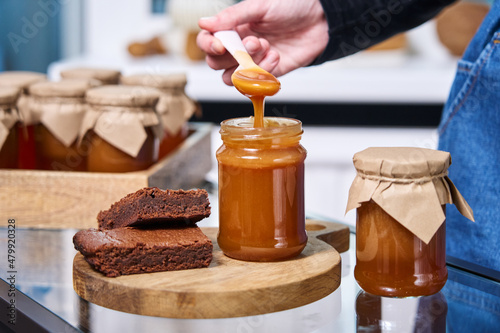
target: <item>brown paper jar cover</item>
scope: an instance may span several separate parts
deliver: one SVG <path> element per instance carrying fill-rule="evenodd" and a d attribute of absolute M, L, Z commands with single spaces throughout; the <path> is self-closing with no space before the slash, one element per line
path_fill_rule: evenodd
<path fill-rule="evenodd" d="M 14 86 L 10 87 L 6 86 L 0 86 L 0 107 L 5 108 L 3 109 L 9 108 L 7 109 L 15 108 L 17 101 L 18 98 L 20 94 L 20 89 Z"/>
<path fill-rule="evenodd" d="M 0 87 L 0 168 L 14 169 L 18 167 L 19 150 L 18 133 L 18 126 L 15 125 L 19 122 L 19 117 L 16 106 L 16 102 L 20 92 L 19 88 L 11 87 Z"/>
<path fill-rule="evenodd" d="M 86 93 L 86 100 L 88 104 L 88 109 L 80 131 L 80 138 L 83 138 L 88 131 L 92 130 L 101 138 L 113 146 L 133 157 L 136 157 L 147 138 L 146 128 L 151 127 L 156 138 L 160 138 L 162 131 L 160 120 L 154 108 L 161 94 L 159 90 L 150 87 L 136 86 L 126 86 L 110 85 L 91 89 Z"/>
<path fill-rule="evenodd" d="M 115 69 L 82 67 L 80 68 L 73 68 L 60 71 L 61 78 L 68 79 L 95 79 L 100 81 L 104 85 L 113 85 L 119 83 L 121 72 Z"/>
<path fill-rule="evenodd" d="M 22 92 L 27 92 L 27 88 L 32 84 L 37 82 L 46 81 L 46 75 L 41 73 L 25 71 L 9 71 L 0 73 L 0 86 L 6 87 L 4 86 L 15 87 L 20 89 L 24 91 Z"/>
<path fill-rule="evenodd" d="M 97 81 L 77 80 L 72 80 L 68 79 L 55 82 L 41 82 L 34 84 L 29 87 L 29 92 L 32 97 L 31 106 L 32 115 L 35 122 L 43 124 L 57 139 L 67 147 L 74 143 L 78 137 L 80 128 L 86 111 L 85 96 L 86 91 L 98 84 Z"/>
<path fill-rule="evenodd" d="M 34 123 L 34 119 L 31 114 L 29 93 L 28 89 L 30 85 L 39 82 L 46 81 L 46 75 L 41 73 L 26 71 L 9 71 L 0 73 L 0 86 L 9 87 L 15 87 L 21 90 L 21 93 L 17 101 L 17 105 L 21 120 L 25 125 L 31 125 Z"/>
<path fill-rule="evenodd" d="M 353 160 L 357 174 L 350 188 L 346 212 L 352 209 L 360 207 L 362 203 L 372 200 L 377 204 L 388 214 L 419 238 L 427 244 L 445 220 L 445 215 L 442 206 L 448 203 L 455 204 L 462 215 L 474 221 L 472 210 L 447 175 L 447 170 L 451 163 L 451 155 L 447 152 L 429 149 L 408 147 L 371 147 L 355 154 Z"/>
<path fill-rule="evenodd" d="M 121 77 L 121 83 L 125 85 L 136 85 L 152 87 L 159 89 L 162 93 L 157 105 L 156 109 L 161 118 L 162 125 L 169 135 L 176 135 L 191 117 L 197 108 L 196 102 L 187 96 L 185 92 L 185 87 L 187 83 L 187 78 L 185 74 L 180 73 L 174 74 L 139 74 Z"/>

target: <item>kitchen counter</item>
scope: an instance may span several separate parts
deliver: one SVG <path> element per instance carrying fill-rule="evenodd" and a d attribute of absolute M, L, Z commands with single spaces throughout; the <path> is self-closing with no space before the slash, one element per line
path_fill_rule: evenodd
<path fill-rule="evenodd" d="M 2 312 L 0 328 L 10 327 L 6 322 L 9 302 L 14 298 L 17 309 L 17 329 L 23 324 L 38 325 L 51 332 L 206 332 L 348 332 L 393 330 L 399 332 L 429 331 L 438 332 L 459 332 L 468 327 L 475 327 L 477 331 L 487 331 L 499 325 L 500 283 L 493 279 L 475 274 L 452 265 L 448 266 L 449 278 L 442 292 L 432 296 L 400 299 L 381 298 L 362 292 L 356 284 L 353 273 L 355 261 L 355 236 L 352 232 L 350 250 L 342 254 L 342 279 L 340 287 L 330 295 L 318 301 L 295 309 L 255 316 L 221 319 L 174 319 L 136 315 L 108 309 L 88 302 L 80 298 L 72 289 L 72 265 L 75 252 L 71 240 L 77 229 L 19 229 L 15 230 L 15 260 L 10 268 L 6 250 L 1 251 L 1 264 L 0 299 Z M 217 211 L 217 197 L 214 185 L 207 182 L 213 211 Z M 4 227 L 0 229 L 0 247 L 7 249 L 8 229 Z M 216 214 L 199 223 L 201 227 L 217 225 Z M 16 288 L 14 297 L 9 292 L 12 286 Z M 309 214 L 313 219 L 318 216 Z"/>

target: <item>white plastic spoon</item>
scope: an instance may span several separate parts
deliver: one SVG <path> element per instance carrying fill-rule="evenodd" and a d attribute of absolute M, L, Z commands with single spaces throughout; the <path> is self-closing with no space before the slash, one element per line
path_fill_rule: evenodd
<path fill-rule="evenodd" d="M 250 96 L 256 95 L 271 96 L 277 93 L 280 89 L 280 82 L 274 76 L 257 65 L 247 51 L 240 37 L 236 31 L 230 30 L 220 31 L 214 33 L 215 37 L 220 40 L 223 45 L 226 49 L 235 59 L 238 62 L 239 66 L 232 75 L 232 79 L 233 83 L 238 90 L 245 95 Z"/>
<path fill-rule="evenodd" d="M 265 96 L 271 96 L 277 93 L 280 89 L 280 82 L 274 76 L 257 65 L 255 63 L 244 47 L 241 39 L 236 31 L 221 31 L 214 33 L 215 37 L 220 40 L 229 53 L 234 57 L 239 64 L 239 66 L 231 76 L 232 83 L 239 92 L 251 99 L 254 107 L 254 127 L 264 127 L 264 100 Z"/>
<path fill-rule="evenodd" d="M 244 46 L 242 41 L 239 35 L 236 31 L 230 30 L 220 31 L 214 33 L 214 36 L 219 39 L 228 52 L 234 57 L 241 67 L 247 69 L 256 67 L 261 68 L 257 65 L 256 65 Z"/>

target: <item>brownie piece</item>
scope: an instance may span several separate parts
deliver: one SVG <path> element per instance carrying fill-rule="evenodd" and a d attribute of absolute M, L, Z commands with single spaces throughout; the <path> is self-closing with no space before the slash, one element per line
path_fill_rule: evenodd
<path fill-rule="evenodd" d="M 99 212 L 97 218 L 98 222 L 98 226 L 100 230 L 132 226 L 156 225 L 160 223 L 184 222 L 195 223 L 210 215 L 211 209 L 207 191 L 202 189 L 192 190 L 187 191 L 181 190 L 164 190 L 155 187 L 151 188 L 145 188 L 133 193 L 129 194 L 114 204 L 107 210 Z"/>
<path fill-rule="evenodd" d="M 180 227 L 156 229 L 149 228 L 143 229 L 127 227 L 109 230 L 98 230 L 94 228 L 77 232 L 73 238 L 75 249 L 81 252 L 87 262 L 98 271 L 109 277 L 124 275 L 207 267 L 211 263 L 213 246 L 211 240 L 195 225 Z"/>

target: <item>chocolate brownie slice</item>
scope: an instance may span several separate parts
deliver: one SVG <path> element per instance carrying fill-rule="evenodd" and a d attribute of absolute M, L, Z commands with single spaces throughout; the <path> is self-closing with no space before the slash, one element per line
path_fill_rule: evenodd
<path fill-rule="evenodd" d="M 98 271 L 109 277 L 124 275 L 207 267 L 211 263 L 213 246 L 211 242 L 195 224 L 190 226 L 159 229 L 120 228 L 109 230 L 98 230 L 94 228 L 77 232 L 73 238 L 75 249 L 81 252 L 87 262 Z"/>
<path fill-rule="evenodd" d="M 108 210 L 102 211 L 97 215 L 98 225 L 100 230 L 132 226 L 156 225 L 160 222 L 182 222 L 195 223 L 210 215 L 211 209 L 207 191 L 202 189 L 184 191 L 184 190 L 164 190 L 155 187 L 151 188 L 145 188 L 133 193 L 129 194 L 111 206 Z"/>

